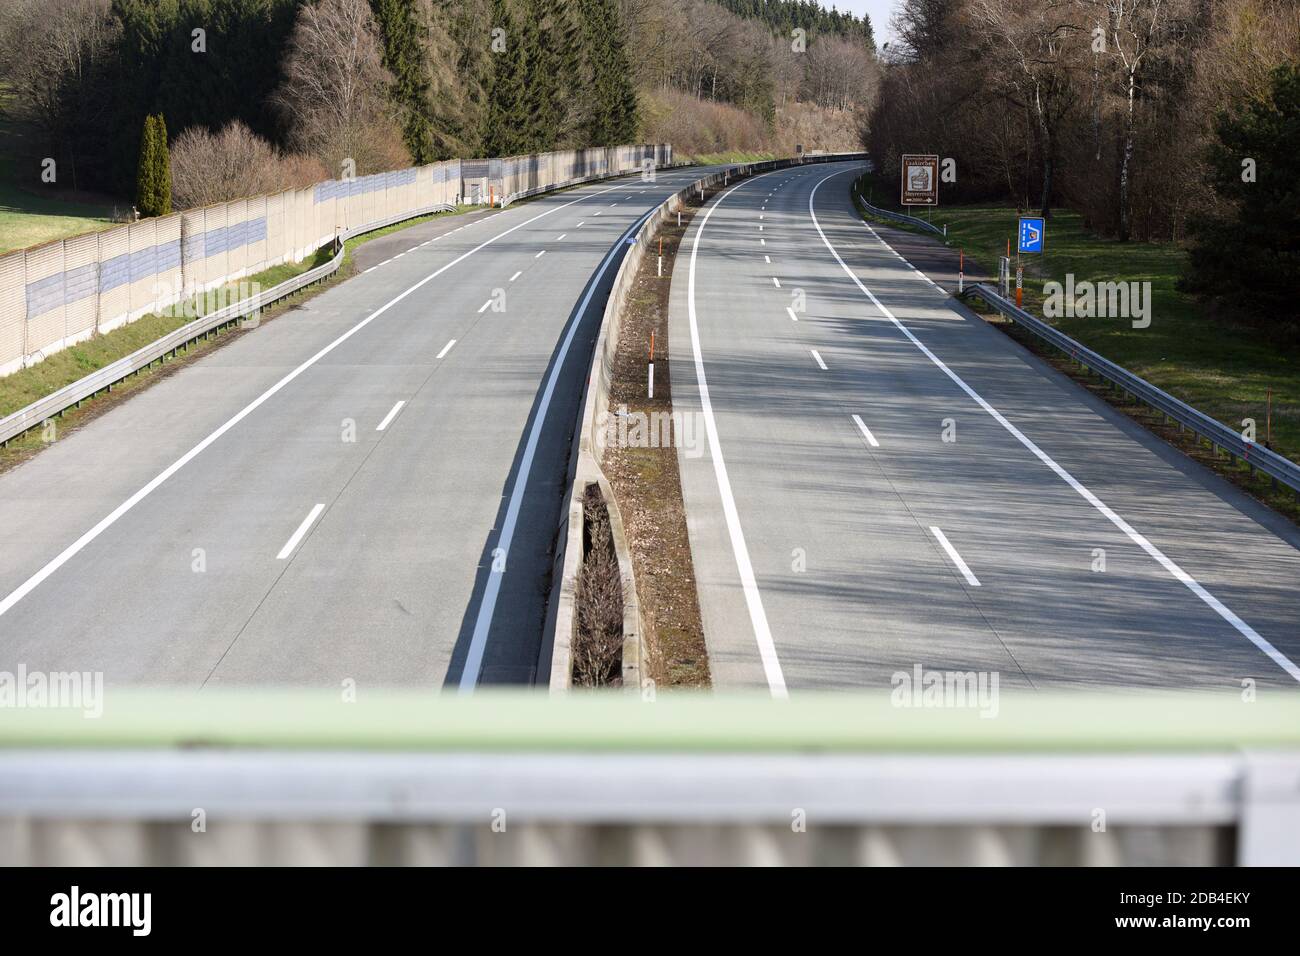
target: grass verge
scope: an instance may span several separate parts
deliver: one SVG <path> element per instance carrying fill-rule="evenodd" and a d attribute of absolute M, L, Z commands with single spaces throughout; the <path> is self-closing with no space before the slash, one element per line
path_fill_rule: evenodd
<path fill-rule="evenodd" d="M 711 681 L 681 488 L 677 444 L 680 436 L 674 420 L 669 359 L 668 307 L 672 273 L 678 246 L 701 201 L 696 193 L 683 208 L 680 227 L 674 218 L 662 224 L 655 238 L 656 248 L 644 256 L 626 302 L 611 377 L 609 412 L 614 423 L 626 411 L 628 441 L 609 442 L 602 465 L 615 493 L 630 546 L 644 624 L 649 674 L 658 687 L 706 688 Z M 647 375 L 652 333 L 654 338 L 655 398 L 648 398 Z M 664 267 L 662 277 L 658 275 L 658 240 L 662 240 Z M 636 422 L 648 424 L 640 433 L 645 440 L 637 440 Z M 706 190 L 705 203 L 717 192 Z"/>

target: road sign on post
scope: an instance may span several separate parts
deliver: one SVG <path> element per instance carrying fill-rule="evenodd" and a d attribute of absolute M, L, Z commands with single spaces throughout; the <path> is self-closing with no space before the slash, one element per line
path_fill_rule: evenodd
<path fill-rule="evenodd" d="M 920 154 L 903 154 L 901 158 L 901 206 L 938 206 L 938 177 L 939 159 L 938 155 Z"/>
<path fill-rule="evenodd" d="M 1019 219 L 1019 229 L 1018 252 L 1023 253 L 1042 253 L 1045 239 L 1045 220 L 1041 218 L 1023 218 Z"/>

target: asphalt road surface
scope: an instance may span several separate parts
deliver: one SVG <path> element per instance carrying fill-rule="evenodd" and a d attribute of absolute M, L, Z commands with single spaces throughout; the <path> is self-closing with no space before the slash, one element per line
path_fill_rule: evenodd
<path fill-rule="evenodd" d="M 702 174 L 692 169 L 581 186 L 490 214 L 440 218 L 381 239 L 357 254 L 363 272 L 135 395 L 0 478 L 0 671 L 103 671 L 107 682 L 190 686 L 272 684 L 339 687 L 344 682 L 471 689 L 481 683 L 535 681 L 555 532 L 560 523 L 570 442 L 603 302 L 629 229 L 666 196 Z"/>
<path fill-rule="evenodd" d="M 693 222 L 675 265 L 670 314 L 672 386 L 676 411 L 701 416 L 709 440 L 702 456 L 679 449 L 688 524 L 712 672 L 719 688 L 766 687 L 777 697 L 802 688 L 889 688 L 896 672 L 995 671 L 1004 688 L 1080 686 L 1242 688 L 1244 680 L 1292 691 L 1300 680 L 1300 538 L 1293 527 L 1108 407 L 959 304 L 888 245 L 908 234 L 866 226 L 852 208 L 848 186 L 863 166 L 849 163 L 780 171 L 745 181 L 713 200 Z"/>

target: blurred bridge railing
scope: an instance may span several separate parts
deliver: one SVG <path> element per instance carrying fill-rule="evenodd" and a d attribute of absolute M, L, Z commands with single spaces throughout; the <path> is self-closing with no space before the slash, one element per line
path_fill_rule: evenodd
<path fill-rule="evenodd" d="M 86 718 L 77 710 L 0 709 L 0 864 L 766 864 L 1300 864 L 1300 696 L 1266 688 L 1258 702 L 1244 703 L 1236 695 L 1002 696 L 994 710 L 899 707 L 886 695 L 800 695 L 782 704 L 763 697 L 661 694 L 654 703 L 619 694 L 577 694 L 554 700 L 535 693 L 481 692 L 472 698 L 363 691 L 353 704 L 331 694 L 287 692 L 119 693 L 107 696 L 102 718 Z"/>

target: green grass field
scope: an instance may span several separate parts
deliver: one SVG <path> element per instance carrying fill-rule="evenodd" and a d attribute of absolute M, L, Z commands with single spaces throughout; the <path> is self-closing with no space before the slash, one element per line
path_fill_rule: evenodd
<path fill-rule="evenodd" d="M 1048 222 L 1044 256 L 1025 256 L 1025 305 L 1041 317 L 1042 284 L 1050 278 L 1063 283 L 1068 272 L 1078 281 L 1149 281 L 1151 285 L 1151 325 L 1135 330 L 1127 318 L 1060 318 L 1053 323 L 1069 336 L 1238 431 L 1244 418 L 1256 419 L 1258 440 L 1266 438 L 1268 394 L 1272 390 L 1272 448 L 1295 460 L 1300 460 L 1300 353 L 1278 348 L 1256 329 L 1224 321 L 1208 314 L 1197 300 L 1174 288 L 1186 260 L 1184 249 L 1173 243 L 1119 242 L 1098 237 L 1085 229 L 1078 214 L 1059 209 Z M 1012 239 L 1013 259 L 1018 213 L 1014 207 L 995 205 L 941 207 L 932 213 L 936 225 L 948 224 L 948 245 L 962 248 L 991 275 L 996 275 L 998 257 L 1005 254 L 1008 239 Z M 880 200 L 881 188 L 876 189 L 876 206 L 898 209 Z"/>
<path fill-rule="evenodd" d="M 112 225 L 112 207 L 108 204 L 63 201 L 51 195 L 42 196 L 38 169 L 19 170 L 19 157 L 24 155 L 20 132 L 2 113 L 7 99 L 0 93 L 0 254 L 82 233 L 104 229 Z M 20 178 L 26 188 L 20 188 Z"/>

